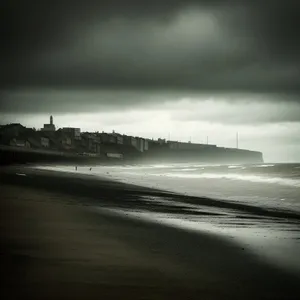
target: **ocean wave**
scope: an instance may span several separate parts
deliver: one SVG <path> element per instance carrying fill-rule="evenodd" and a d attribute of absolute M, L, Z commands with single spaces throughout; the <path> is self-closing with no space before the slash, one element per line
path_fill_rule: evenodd
<path fill-rule="evenodd" d="M 277 184 L 285 186 L 300 187 L 300 179 L 295 179 L 276 177 L 267 177 L 255 175 L 251 175 L 229 174 L 216 174 L 212 173 L 202 174 L 192 174 L 172 173 L 167 173 L 162 176 L 171 177 L 182 178 L 182 179 L 186 178 L 187 179 L 223 179 L 230 180 L 247 181 L 257 183 L 262 183 Z"/>
<path fill-rule="evenodd" d="M 276 166 L 273 164 L 264 164 L 260 165 L 256 165 L 252 167 L 262 168 L 271 167 L 272 167 Z"/>
<path fill-rule="evenodd" d="M 195 171 L 200 170 L 196 168 L 184 168 L 179 170 L 182 172 Z M 205 168 L 200 168 L 203 169 Z"/>

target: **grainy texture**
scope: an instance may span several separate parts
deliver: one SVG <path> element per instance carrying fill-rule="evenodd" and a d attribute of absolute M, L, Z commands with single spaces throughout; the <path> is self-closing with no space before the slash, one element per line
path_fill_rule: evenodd
<path fill-rule="evenodd" d="M 57 190 L 54 184 L 51 189 L 40 189 L 43 177 L 39 172 L 40 181 L 35 181 L 36 189 L 30 184 L 34 177 L 18 176 L 10 177 L 11 183 L 4 179 L 7 174 L 2 171 L 1 176 L 1 274 L 4 279 L 1 283 L 1 295 L 5 294 L 5 299 L 62 299 L 194 299 L 297 299 L 299 295 L 298 278 L 290 274 L 286 274 L 246 253 L 241 247 L 213 236 L 196 234 L 144 222 L 136 221 L 108 214 L 103 211 L 94 209 L 95 205 L 102 207 L 101 197 L 106 193 L 105 207 L 110 197 L 112 204 L 121 201 L 134 205 L 129 192 L 136 193 L 137 187 L 127 186 L 126 194 L 124 188 L 115 188 L 113 182 L 109 185 L 99 181 L 97 197 L 80 197 L 70 193 L 71 187 L 67 180 L 71 175 L 59 177 L 63 185 Z M 83 191 L 97 184 L 84 177 L 80 183 Z M 52 176 L 55 183 L 55 173 L 48 173 L 47 181 Z M 26 168 L 21 171 L 26 173 Z"/>

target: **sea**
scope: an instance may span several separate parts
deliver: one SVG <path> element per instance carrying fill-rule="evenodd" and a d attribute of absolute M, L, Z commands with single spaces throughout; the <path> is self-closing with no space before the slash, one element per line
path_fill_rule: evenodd
<path fill-rule="evenodd" d="M 177 208 L 173 213 L 148 209 L 122 208 L 109 208 L 95 207 L 95 209 L 107 210 L 111 213 L 119 214 L 127 217 L 159 223 L 168 226 L 204 233 L 214 234 L 238 243 L 245 251 L 249 251 L 260 259 L 271 262 L 281 268 L 294 271 L 300 274 L 300 163 L 272 163 L 241 165 L 230 164 L 226 165 L 178 164 L 139 164 L 107 166 L 105 165 L 91 166 L 78 166 L 76 171 L 74 165 L 56 166 L 39 166 L 38 168 L 58 171 L 80 173 L 98 177 L 105 177 L 118 181 L 171 192 L 185 196 L 190 196 L 209 199 L 226 204 L 224 209 L 214 205 L 204 206 L 200 202 L 186 203 L 183 196 L 182 202 L 174 201 L 161 197 L 148 196 L 143 200 L 147 203 Z M 231 206 L 227 204 L 242 204 L 240 209 L 235 205 Z M 243 209 L 244 205 L 253 209 Z M 274 212 L 279 214 L 272 215 L 267 212 Z M 256 209 L 260 210 L 259 214 L 255 213 Z"/>

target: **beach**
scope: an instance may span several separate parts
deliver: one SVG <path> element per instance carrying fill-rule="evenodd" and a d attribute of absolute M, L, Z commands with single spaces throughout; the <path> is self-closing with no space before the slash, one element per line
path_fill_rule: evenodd
<path fill-rule="evenodd" d="M 291 219 L 298 227 L 299 213 L 273 211 L 237 203 L 228 203 L 211 199 L 185 196 L 170 192 L 113 181 L 106 177 L 41 170 L 25 167 L 6 167 L 1 169 L 0 177 L 1 191 L 1 273 L 3 279 L 1 293 L 8 299 L 30 298 L 35 299 L 191 299 L 298 299 L 300 294 L 299 273 L 292 269 L 280 267 L 256 255 L 241 245 L 220 235 L 190 230 L 154 222 L 146 218 L 134 218 L 130 212 L 142 209 L 151 212 L 171 214 L 189 212 L 181 203 L 192 204 L 196 202 L 206 208 L 198 212 L 199 217 L 218 218 L 224 209 L 235 210 L 241 214 L 246 212 L 254 217 L 262 215 L 271 218 Z M 177 203 L 176 207 L 150 200 L 158 198 Z"/>

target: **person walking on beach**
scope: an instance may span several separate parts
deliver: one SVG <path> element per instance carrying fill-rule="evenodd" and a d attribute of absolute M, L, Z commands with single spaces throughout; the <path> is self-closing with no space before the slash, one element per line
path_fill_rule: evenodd
<path fill-rule="evenodd" d="M 77 166 L 75 166 L 75 170 L 77 171 Z"/>
<path fill-rule="evenodd" d="M 90 167 L 90 172 L 92 169 L 92 167 Z"/>

